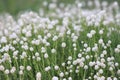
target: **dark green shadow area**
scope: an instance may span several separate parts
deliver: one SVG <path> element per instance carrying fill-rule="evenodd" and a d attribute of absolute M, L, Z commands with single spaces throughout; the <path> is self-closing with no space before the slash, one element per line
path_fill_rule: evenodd
<path fill-rule="evenodd" d="M 43 1 L 47 1 L 49 3 L 53 1 L 51 0 L 0 0 L 0 14 L 6 12 L 11 14 L 14 15 L 18 14 L 20 11 L 24 11 L 29 10 L 37 11 L 40 9 L 38 8 L 43 8 L 43 4 L 42 3 Z M 66 4 L 71 3 L 71 4 L 74 3 L 75 0 L 57 0 L 57 4 L 61 3 L 61 2 Z M 111 3 L 114 1 L 114 0 L 105 0 L 103 1 L 107 1 Z M 120 3 L 120 0 L 117 0 L 115 1 L 119 1 L 117 2 Z M 83 1 L 87 1 L 89 0 L 85 0 Z M 83 0 L 79 0 L 81 1 Z M 101 1 L 103 0 L 99 0 Z"/>
<path fill-rule="evenodd" d="M 43 6 L 42 2 L 45 1 L 49 2 L 48 3 L 52 2 L 52 0 L 0 0 L 0 13 L 6 12 L 11 14 L 14 15 L 15 15 L 21 11 L 29 10 L 38 11 L 40 7 L 41 9 Z M 57 1 L 58 5 L 60 2 L 67 3 L 71 3 L 75 0 L 59 0 Z"/>

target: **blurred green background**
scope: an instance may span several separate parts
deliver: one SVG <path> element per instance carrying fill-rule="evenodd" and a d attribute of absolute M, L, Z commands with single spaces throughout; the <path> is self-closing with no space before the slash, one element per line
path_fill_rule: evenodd
<path fill-rule="evenodd" d="M 36 11 L 40 9 L 39 8 L 43 6 L 42 2 L 44 1 L 51 2 L 53 1 L 51 0 L 0 0 L 0 14 L 6 12 L 11 13 L 9 14 L 15 15 L 19 12 L 21 11 L 30 10 Z M 72 3 L 76 0 L 57 0 L 58 5 L 60 2 L 67 3 Z M 114 0 L 107 0 L 105 1 L 111 2 L 112 1 L 116 1 Z M 116 0 L 119 2 L 120 4 L 120 0 Z M 89 0 L 85 0 L 87 1 Z"/>

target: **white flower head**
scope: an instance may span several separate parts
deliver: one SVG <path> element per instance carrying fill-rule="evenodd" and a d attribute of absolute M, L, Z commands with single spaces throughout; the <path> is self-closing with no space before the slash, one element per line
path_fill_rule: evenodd
<path fill-rule="evenodd" d="M 37 72 L 36 76 L 36 80 L 41 80 L 41 73 L 39 72 Z"/>
<path fill-rule="evenodd" d="M 60 45 L 64 48 L 66 47 L 66 43 L 64 42 Z"/>
<path fill-rule="evenodd" d="M 55 76 L 51 79 L 54 80 L 58 80 L 58 77 Z"/>

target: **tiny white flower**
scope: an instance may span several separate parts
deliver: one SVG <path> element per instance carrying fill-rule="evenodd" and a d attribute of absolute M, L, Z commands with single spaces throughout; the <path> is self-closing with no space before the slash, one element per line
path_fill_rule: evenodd
<path fill-rule="evenodd" d="M 4 36 L 3 35 L 0 41 L 2 43 L 7 43 L 7 38 Z"/>
<path fill-rule="evenodd" d="M 99 39 L 98 43 L 99 41 L 99 44 L 101 44 L 103 43 L 103 39 Z"/>
<path fill-rule="evenodd" d="M 89 68 L 88 67 L 86 64 L 84 67 L 85 70 Z"/>
<path fill-rule="evenodd" d="M 69 55 L 68 60 L 72 60 L 72 56 L 70 56 Z"/>
<path fill-rule="evenodd" d="M 38 51 L 37 53 L 36 51 L 35 56 L 38 57 L 39 55 Z"/>
<path fill-rule="evenodd" d="M 99 73 L 102 74 L 103 72 L 102 68 L 101 70 L 100 68 Z"/>
<path fill-rule="evenodd" d="M 64 76 L 64 73 L 62 72 L 60 72 L 59 76 L 62 77 Z"/>
<path fill-rule="evenodd" d="M 4 71 L 4 69 L 5 69 L 3 65 L 0 65 L 0 71 Z"/>
<path fill-rule="evenodd" d="M 108 69 L 111 71 L 113 71 L 113 68 L 111 67 Z"/>
<path fill-rule="evenodd" d="M 55 53 L 56 51 L 57 50 L 53 49 L 52 48 L 51 53 Z"/>
<path fill-rule="evenodd" d="M 36 76 L 36 80 L 41 80 L 41 73 L 39 72 L 37 72 Z"/>
<path fill-rule="evenodd" d="M 27 69 L 29 72 L 31 70 L 31 66 L 27 66 L 26 70 Z"/>
<path fill-rule="evenodd" d="M 47 67 L 45 67 L 45 71 L 48 71 L 52 68 L 49 66 Z"/>
<path fill-rule="evenodd" d="M 87 43 L 84 43 L 84 46 L 85 48 L 89 46 L 88 45 Z"/>
<path fill-rule="evenodd" d="M 15 67 L 11 67 L 13 68 L 9 71 L 12 73 L 13 73 L 17 70 L 16 69 Z"/>
<path fill-rule="evenodd" d="M 66 47 L 66 43 L 64 42 L 60 45 L 64 48 Z"/>
<path fill-rule="evenodd" d="M 46 52 L 44 55 L 44 58 L 48 58 L 48 54 Z"/>
<path fill-rule="evenodd" d="M 24 66 L 20 66 L 20 70 L 24 70 Z"/>
<path fill-rule="evenodd" d="M 59 66 L 55 65 L 54 68 L 56 70 L 60 69 L 59 68 Z"/>
<path fill-rule="evenodd" d="M 90 32 L 93 36 L 96 32 L 95 30 L 91 30 Z"/>
<path fill-rule="evenodd" d="M 58 39 L 58 36 L 54 36 L 52 40 L 55 41 Z"/>
<path fill-rule="evenodd" d="M 37 57 L 37 61 L 40 61 L 42 59 L 39 57 Z"/>
<path fill-rule="evenodd" d="M 99 34 L 103 34 L 103 30 L 99 30 Z"/>
<path fill-rule="evenodd" d="M 33 47 L 30 47 L 30 51 L 33 51 L 34 50 Z"/>
<path fill-rule="evenodd" d="M 5 74 L 9 74 L 9 70 L 7 68 L 5 71 Z"/>
<path fill-rule="evenodd" d="M 69 77 L 68 80 L 72 80 L 72 77 Z"/>
<path fill-rule="evenodd" d="M 52 80 L 58 80 L 58 77 L 54 76 L 53 78 L 52 76 Z"/>
<path fill-rule="evenodd" d="M 87 33 L 87 37 L 90 38 L 92 38 L 92 34 L 91 33 Z"/>

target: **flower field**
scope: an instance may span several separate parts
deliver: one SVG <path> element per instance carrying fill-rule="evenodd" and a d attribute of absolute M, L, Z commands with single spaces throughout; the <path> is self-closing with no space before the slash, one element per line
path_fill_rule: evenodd
<path fill-rule="evenodd" d="M 106 1 L 100 2 L 97 0 L 93 1 L 83 2 L 76 1 L 72 4 L 68 4 L 60 3 L 58 7 L 55 2 L 48 4 L 45 2 L 42 4 L 48 9 L 47 11 L 41 8 L 38 13 L 32 11 L 28 11 L 21 13 L 15 18 L 7 13 L 3 15 L 2 13 L 0 16 L 0 80 L 120 80 L 120 19 L 119 4 L 116 2 L 109 4 Z M 87 8 L 85 7 L 87 4 Z"/>

